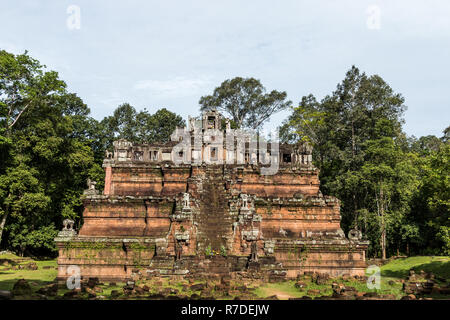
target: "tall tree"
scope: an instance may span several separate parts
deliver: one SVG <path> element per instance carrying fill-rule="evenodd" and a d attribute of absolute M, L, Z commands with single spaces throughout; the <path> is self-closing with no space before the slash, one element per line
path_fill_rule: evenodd
<path fill-rule="evenodd" d="M 157 143 L 155 142 L 164 143 L 170 141 L 170 137 L 177 127 L 181 128 L 185 127 L 185 122 L 182 117 L 164 108 L 161 109 L 157 110 L 154 114 L 150 114 L 145 110 L 139 113 L 137 119 L 139 124 L 138 129 L 138 133 L 137 137 L 138 141 L 149 143 Z"/>
<path fill-rule="evenodd" d="M 154 114 L 150 114 L 145 108 L 143 111 L 137 112 L 134 107 L 127 103 L 124 103 L 115 110 L 112 116 L 106 117 L 99 123 L 97 133 L 99 136 L 99 140 L 103 140 L 106 148 L 111 148 L 113 140 L 120 139 L 124 139 L 135 142 L 145 143 L 166 142 L 170 141 L 170 136 L 177 127 L 185 127 L 185 122 L 182 117 L 164 108 L 157 110 Z"/>
<path fill-rule="evenodd" d="M 414 198 L 411 205 L 413 214 L 409 219 L 418 226 L 421 237 L 421 247 L 427 249 L 423 253 L 432 254 L 442 253 L 448 255 L 450 252 L 450 185 L 450 144 L 448 141 L 442 143 L 436 151 L 425 150 L 418 154 L 420 160 L 416 162 L 419 169 L 419 173 L 417 179 L 419 182 Z M 420 247 L 416 244 L 415 251 L 420 251 Z"/>
<path fill-rule="evenodd" d="M 394 225 L 398 225 L 400 221 L 404 221 L 404 216 L 414 188 L 419 185 L 415 179 L 417 173 L 413 165 L 408 160 L 400 145 L 392 137 L 391 126 L 389 121 L 381 118 L 374 128 L 377 138 L 368 140 L 364 144 L 365 152 L 364 163 L 361 168 L 362 177 L 361 181 L 364 189 L 368 191 L 369 195 L 364 206 L 370 211 L 376 212 L 379 230 L 380 251 L 382 259 L 386 259 L 387 254 L 388 236 L 387 234 L 389 230 L 394 230 Z"/>
<path fill-rule="evenodd" d="M 367 165 L 364 172 L 363 167 L 368 158 L 375 159 L 380 157 L 375 154 L 384 154 L 397 150 L 392 145 L 401 134 L 402 116 L 405 109 L 403 96 L 395 93 L 383 79 L 377 75 L 368 76 L 353 65 L 345 78 L 337 87 L 335 91 L 318 102 L 315 97 L 311 95 L 303 97 L 298 107 L 294 108 L 292 114 L 282 127 L 285 139 L 295 139 L 309 140 L 314 147 L 313 156 L 315 163 L 320 169 L 321 187 L 325 193 L 337 195 L 342 201 L 342 211 L 344 228 L 361 228 L 359 215 L 376 211 L 383 217 L 386 206 L 386 181 L 391 181 L 386 178 L 380 180 L 380 176 L 372 175 L 373 179 L 378 179 L 378 189 L 377 195 L 382 202 L 384 206 L 378 212 L 372 205 L 375 195 L 369 187 L 375 185 L 367 183 L 367 173 L 382 169 L 381 167 L 369 169 Z M 377 236 L 384 237 L 381 233 Z"/>
<path fill-rule="evenodd" d="M 64 84 L 58 80 L 56 72 L 43 72 L 41 63 L 27 55 L 27 52 L 16 56 L 1 49 L 0 54 L 0 123 L 2 127 L 3 141 L 6 143 L 11 142 L 11 137 L 12 133 L 22 116 L 27 110 L 38 107 L 40 104 L 52 99 L 57 94 L 64 90 Z M 10 212 L 8 209 L 8 202 L 0 211 L 1 215 L 0 226 L 0 244 L 6 222 Z M 4 198 L 10 199 L 11 195 L 8 191 Z"/>
<path fill-rule="evenodd" d="M 125 103 L 116 108 L 112 116 L 107 117 L 103 120 L 108 134 L 113 138 L 117 138 L 124 139 L 132 141 L 136 141 L 137 124 L 136 117 L 137 113 L 134 107 L 127 103 Z"/>
<path fill-rule="evenodd" d="M 213 94 L 201 97 L 199 102 L 201 111 L 216 109 L 224 112 L 230 115 L 238 128 L 249 128 L 257 130 L 274 114 L 289 107 L 292 101 L 286 101 L 287 93 L 274 90 L 268 93 L 258 79 L 237 77 L 230 80 L 226 80 L 218 87 L 214 90 Z"/>
<path fill-rule="evenodd" d="M 5 163 L 0 164 L 0 240 L 23 255 L 25 251 L 55 251 L 53 239 L 64 217 L 79 218 L 81 211 L 80 195 L 85 187 L 86 178 L 94 171 L 102 169 L 95 165 L 92 151 L 82 125 L 90 111 L 85 104 L 75 95 L 66 91 L 66 85 L 54 71 L 46 71 L 44 66 L 27 54 L 15 55 L 0 50 L 0 118 L 1 130 L 0 148 L 8 149 Z"/>

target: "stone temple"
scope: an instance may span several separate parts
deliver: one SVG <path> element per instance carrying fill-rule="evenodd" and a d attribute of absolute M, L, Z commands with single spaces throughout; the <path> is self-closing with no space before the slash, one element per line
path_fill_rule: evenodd
<path fill-rule="evenodd" d="M 73 221 L 64 221 L 64 228 L 55 240 L 59 250 L 58 265 L 58 279 L 62 280 L 71 275 L 74 266 L 80 270 L 82 278 L 97 277 L 104 280 L 124 281 L 139 276 L 213 277 L 218 276 L 263 278 L 269 281 L 286 278 L 294 278 L 306 272 L 326 273 L 332 276 L 347 275 L 363 275 L 366 267 L 365 254 L 368 244 L 357 230 L 351 230 L 347 238 L 340 226 L 340 201 L 334 197 L 322 195 L 319 189 L 318 169 L 312 165 L 311 149 L 307 144 L 295 145 L 279 145 L 276 153 L 272 147 L 255 149 L 250 139 L 233 140 L 219 139 L 222 133 L 225 137 L 231 131 L 229 122 L 214 110 L 203 113 L 200 118 L 189 118 L 189 127 L 183 131 L 185 138 L 162 144 L 134 144 L 124 140 L 114 141 L 114 152 L 107 152 L 103 165 L 105 169 L 105 186 L 102 194 L 95 189 L 95 182 L 88 181 L 89 188 L 83 195 L 83 224 L 78 233 L 73 229 Z M 265 167 L 256 160 L 271 159 L 277 170 L 271 174 L 261 174 Z M 182 151 L 178 146 L 181 140 L 186 140 L 187 133 L 197 140 Z"/>

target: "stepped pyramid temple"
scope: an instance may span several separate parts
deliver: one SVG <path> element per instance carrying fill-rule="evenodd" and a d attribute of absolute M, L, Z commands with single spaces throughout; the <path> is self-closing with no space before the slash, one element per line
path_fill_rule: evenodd
<path fill-rule="evenodd" d="M 70 276 L 74 267 L 79 268 L 82 278 L 97 277 L 104 280 L 117 281 L 156 276 L 209 277 L 218 276 L 259 278 L 273 280 L 295 277 L 306 272 L 327 273 L 332 276 L 344 275 L 363 275 L 366 267 L 365 254 L 368 244 L 357 230 L 351 230 L 347 238 L 340 226 L 340 201 L 334 197 L 322 195 L 319 189 L 318 169 L 312 165 L 311 149 L 308 144 L 295 145 L 261 144 L 244 132 L 230 129 L 230 122 L 213 109 L 198 118 L 189 118 L 188 129 L 176 129 L 179 134 L 172 142 L 161 144 L 134 144 L 124 140 L 114 141 L 114 152 L 107 152 L 103 165 L 106 174 L 103 194 L 95 189 L 95 182 L 88 181 L 89 188 L 83 194 L 83 224 L 78 233 L 73 229 L 73 221 L 65 220 L 63 229 L 55 240 L 59 249 L 58 278 L 62 280 Z"/>

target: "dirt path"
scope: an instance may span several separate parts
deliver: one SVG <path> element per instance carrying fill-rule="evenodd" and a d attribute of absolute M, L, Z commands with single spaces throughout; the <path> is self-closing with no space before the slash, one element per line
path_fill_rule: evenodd
<path fill-rule="evenodd" d="M 271 289 L 267 288 L 269 289 L 265 289 L 265 291 L 267 294 L 267 296 L 271 296 L 275 295 L 281 300 L 287 300 L 290 298 L 294 298 L 295 296 L 289 294 L 283 291 L 275 289 Z"/>

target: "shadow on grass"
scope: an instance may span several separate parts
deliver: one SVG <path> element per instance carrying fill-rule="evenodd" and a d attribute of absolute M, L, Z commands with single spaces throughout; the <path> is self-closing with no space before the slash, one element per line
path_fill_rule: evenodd
<path fill-rule="evenodd" d="M 17 281 L 21 279 L 22 278 L 14 278 L 12 279 L 0 280 L 0 290 L 6 290 L 10 291 L 13 289 L 14 285 Z M 31 286 L 33 291 L 35 291 L 44 286 L 50 283 L 51 283 L 51 281 L 33 280 L 27 280 L 30 285 Z"/>
<path fill-rule="evenodd" d="M 433 261 L 433 262 L 417 265 L 411 268 L 417 273 L 418 273 L 422 270 L 426 272 L 432 272 L 435 276 L 446 279 L 450 279 L 450 261 Z M 406 278 L 409 274 L 409 269 L 391 270 L 387 269 L 382 271 L 382 276 L 392 277 L 399 278 Z"/>
<path fill-rule="evenodd" d="M 11 272 L 5 271 L 0 271 L 0 277 L 2 275 L 11 274 Z"/>
<path fill-rule="evenodd" d="M 0 258 L 0 266 L 4 264 L 5 262 L 9 264 L 10 265 L 15 265 L 19 264 L 15 261 L 11 259 L 5 258 L 7 259 L 2 258 L 1 260 Z"/>

